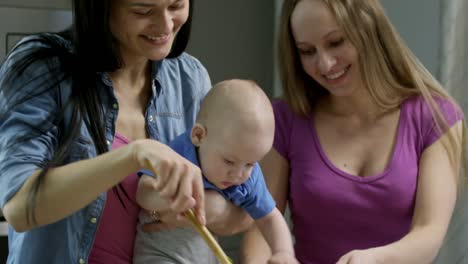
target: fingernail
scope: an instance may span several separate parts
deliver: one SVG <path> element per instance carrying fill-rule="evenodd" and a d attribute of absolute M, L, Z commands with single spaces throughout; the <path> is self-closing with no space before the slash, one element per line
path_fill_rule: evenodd
<path fill-rule="evenodd" d="M 202 225 L 206 225 L 206 219 L 205 215 L 201 215 L 200 217 L 200 221 Z"/>

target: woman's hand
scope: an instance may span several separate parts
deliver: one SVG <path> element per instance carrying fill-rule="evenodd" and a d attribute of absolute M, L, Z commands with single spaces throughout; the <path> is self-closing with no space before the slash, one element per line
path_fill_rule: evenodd
<path fill-rule="evenodd" d="M 383 263 L 381 259 L 379 259 L 378 255 L 377 248 L 370 248 L 372 249 L 360 250 L 354 250 L 349 252 L 340 258 L 336 264 L 379 264 Z"/>
<path fill-rule="evenodd" d="M 181 214 L 194 207 L 195 213 L 202 224 L 206 224 L 203 183 L 200 169 L 192 163 L 178 154 L 169 147 L 157 141 L 148 139 L 135 141 L 133 144 L 133 156 L 139 167 L 157 171 L 156 178 L 152 179 L 153 183 L 153 189 L 159 193 L 161 197 L 167 200 L 172 211 L 176 214 Z M 148 168 L 148 164 L 151 165 L 152 168 Z"/>

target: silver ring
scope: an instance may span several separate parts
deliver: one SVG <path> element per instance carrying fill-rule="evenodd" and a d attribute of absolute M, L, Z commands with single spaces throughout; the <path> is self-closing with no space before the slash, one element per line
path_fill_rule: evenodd
<path fill-rule="evenodd" d="M 150 215 L 151 219 L 155 222 L 161 222 L 161 215 L 159 211 L 153 210 L 151 212 L 150 210 Z"/>

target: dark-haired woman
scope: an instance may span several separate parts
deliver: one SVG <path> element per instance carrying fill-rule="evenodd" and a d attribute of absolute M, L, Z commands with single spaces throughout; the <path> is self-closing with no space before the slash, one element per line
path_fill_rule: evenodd
<path fill-rule="evenodd" d="M 70 30 L 57 34 L 41 34 L 25 38 L 10 53 L 0 70 L 0 205 L 9 225 L 9 255 L 7 263 L 131 263 L 135 231 L 139 209 L 135 202 L 135 193 L 138 180 L 134 172 L 149 163 L 158 170 L 158 178 L 148 183 L 169 200 L 174 215 L 193 207 L 202 222 L 208 222 L 215 231 L 217 222 L 231 221 L 234 229 L 244 215 L 228 205 L 218 214 L 205 217 L 203 189 L 200 170 L 171 150 L 164 144 L 193 125 L 200 102 L 211 86 L 208 74 L 199 61 L 184 52 L 189 38 L 193 0 L 74 0 L 74 23 Z"/>

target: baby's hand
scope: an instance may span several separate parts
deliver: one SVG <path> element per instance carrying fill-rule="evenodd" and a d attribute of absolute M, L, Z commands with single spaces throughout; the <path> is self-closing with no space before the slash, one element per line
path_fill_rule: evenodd
<path fill-rule="evenodd" d="M 281 252 L 274 253 L 268 261 L 268 264 L 300 264 L 293 254 L 291 252 L 279 251 Z"/>

